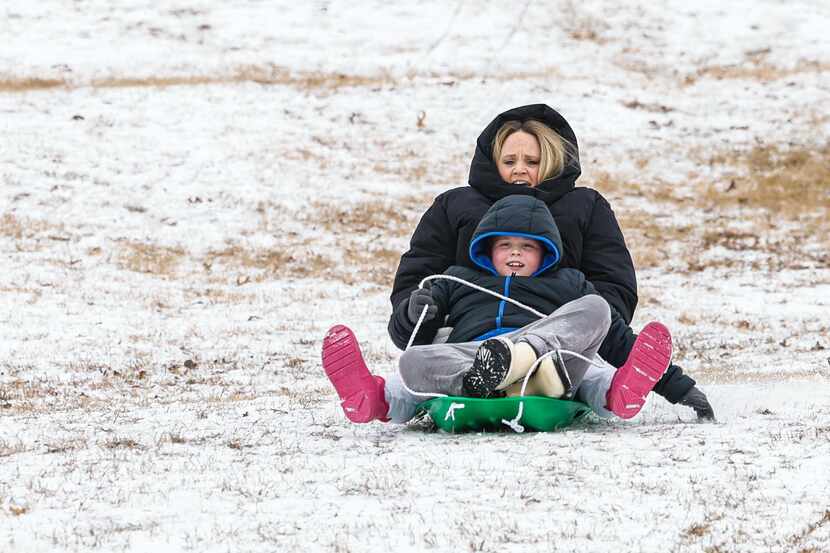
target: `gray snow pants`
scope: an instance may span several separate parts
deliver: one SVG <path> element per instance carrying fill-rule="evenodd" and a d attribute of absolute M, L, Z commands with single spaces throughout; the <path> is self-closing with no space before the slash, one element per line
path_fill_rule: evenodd
<path fill-rule="evenodd" d="M 461 396 L 463 376 L 470 368 L 481 341 L 472 342 L 436 344 L 411 347 L 400 356 L 398 372 L 386 378 L 385 397 L 390 407 L 388 415 L 392 422 L 405 423 L 415 415 L 418 404 L 431 398 L 409 392 L 434 393 Z M 609 304 L 599 295 L 587 295 L 562 306 L 551 314 L 520 329 L 503 334 L 513 342 L 527 341 L 540 356 L 557 348 L 572 351 L 593 360 L 608 331 L 611 320 Z M 585 402 L 601 416 L 608 416 L 609 412 L 605 410 L 605 395 L 615 369 L 606 363 L 600 368 L 570 354 L 562 353 L 566 369 L 577 391 L 577 398 Z"/>

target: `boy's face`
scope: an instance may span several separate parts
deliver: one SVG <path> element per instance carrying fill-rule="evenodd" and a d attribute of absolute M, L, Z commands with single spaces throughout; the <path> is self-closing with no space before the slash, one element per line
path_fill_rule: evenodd
<path fill-rule="evenodd" d="M 541 264 L 543 257 L 543 249 L 541 244 L 533 239 L 517 236 L 500 236 L 493 239 L 491 250 L 491 258 L 498 275 L 505 276 L 514 274 L 518 276 L 530 276 L 537 271 Z"/>

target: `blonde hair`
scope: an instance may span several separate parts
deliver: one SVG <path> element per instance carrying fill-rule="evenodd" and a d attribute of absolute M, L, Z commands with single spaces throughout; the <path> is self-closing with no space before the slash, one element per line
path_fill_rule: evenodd
<path fill-rule="evenodd" d="M 493 142 L 492 149 L 494 163 L 500 158 L 503 146 L 507 138 L 514 133 L 520 131 L 525 132 L 535 137 L 540 147 L 539 182 L 560 175 L 564 170 L 567 158 L 573 147 L 570 143 L 545 124 L 532 119 L 522 122 L 514 120 L 505 122 L 496 133 Z"/>

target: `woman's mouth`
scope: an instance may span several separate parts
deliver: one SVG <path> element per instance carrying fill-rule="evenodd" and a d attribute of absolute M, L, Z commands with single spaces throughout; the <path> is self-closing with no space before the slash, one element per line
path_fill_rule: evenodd
<path fill-rule="evenodd" d="M 525 180 L 514 180 L 516 181 L 512 181 L 512 184 L 519 185 L 523 185 L 528 186 L 531 184 L 527 181 Z"/>

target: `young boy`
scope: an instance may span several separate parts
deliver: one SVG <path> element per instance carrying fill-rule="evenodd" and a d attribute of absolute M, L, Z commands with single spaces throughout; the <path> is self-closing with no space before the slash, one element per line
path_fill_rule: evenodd
<path fill-rule="evenodd" d="M 399 359 L 399 371 L 385 379 L 368 371 L 353 333 L 341 324 L 330 329 L 323 342 L 323 367 L 339 395 L 345 414 L 352 422 L 389 421 L 404 423 L 415 415 L 417 404 L 426 399 L 417 393 L 438 393 L 476 397 L 518 393 L 524 377 L 539 358 L 553 352 L 541 362 L 528 383 L 527 394 L 582 399 L 600 416 L 634 417 L 644 405 L 646 396 L 668 367 L 671 356 L 671 336 L 663 324 L 649 323 L 637 337 L 577 269 L 557 269 L 562 249 L 559 231 L 546 205 L 530 196 L 512 195 L 497 201 L 482 219 L 470 244 L 470 257 L 481 271 L 455 266 L 444 273 L 515 300 L 549 316 L 541 318 L 509 302 L 452 280 L 437 280 L 431 287 L 417 290 L 394 310 L 389 329 L 396 346 L 405 347 L 425 306 L 428 312 L 412 346 Z M 604 341 L 611 344 L 611 355 L 627 360 L 617 369 L 607 364 L 597 367 L 569 351 L 593 360 Z M 440 326 L 454 327 L 446 344 L 431 344 Z"/>

